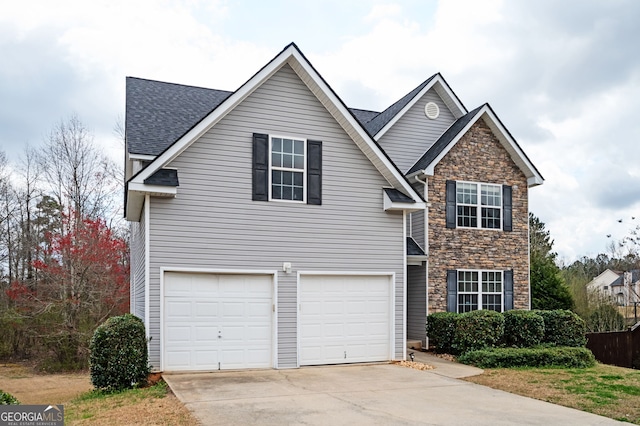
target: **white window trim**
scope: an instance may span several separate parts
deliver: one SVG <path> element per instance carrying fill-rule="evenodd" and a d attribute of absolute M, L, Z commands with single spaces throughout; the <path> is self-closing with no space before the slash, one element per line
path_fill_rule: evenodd
<path fill-rule="evenodd" d="M 457 269 L 456 272 L 456 312 L 459 312 L 459 307 L 458 296 L 461 294 L 469 294 L 478 296 L 478 310 L 484 310 L 482 303 L 482 298 L 483 294 L 488 295 L 500 295 L 501 297 L 500 312 L 504 312 L 505 297 L 504 296 L 504 271 L 500 270 L 474 269 Z M 474 272 L 478 273 L 478 292 L 462 292 L 458 290 L 458 277 L 460 272 Z M 482 273 L 487 272 L 499 273 L 501 278 L 501 292 L 482 292 Z"/>
<path fill-rule="evenodd" d="M 308 146 L 306 138 L 293 136 L 271 135 L 270 133 L 269 138 L 268 154 L 269 158 L 268 183 L 269 197 L 269 201 L 302 204 L 305 204 L 307 199 L 307 178 Z M 272 164 L 272 144 L 273 138 L 297 140 L 299 141 L 303 141 L 304 145 L 304 152 L 303 169 L 279 167 L 276 167 L 275 170 L 282 171 L 300 172 L 302 169 L 303 177 L 303 200 L 295 200 L 277 199 L 272 197 L 273 188 L 272 185 L 272 172 L 275 168 Z"/>
<path fill-rule="evenodd" d="M 485 182 L 465 181 L 459 180 L 461 181 L 456 181 L 456 192 L 455 196 L 456 214 L 456 228 L 471 229 L 480 229 L 492 231 L 503 231 L 504 211 L 503 184 L 498 184 Z M 495 186 L 499 187 L 500 199 L 501 203 L 499 207 L 493 206 L 483 206 L 487 208 L 498 208 L 500 211 L 500 225 L 496 228 L 488 228 L 482 227 L 482 209 L 483 207 L 481 203 L 481 185 Z M 459 203 L 457 201 L 457 193 L 458 183 L 467 184 L 472 184 L 477 186 L 477 202 L 475 205 L 471 204 Z M 458 225 L 458 205 L 465 206 L 477 207 L 477 214 L 476 218 L 477 222 L 477 227 Z"/>

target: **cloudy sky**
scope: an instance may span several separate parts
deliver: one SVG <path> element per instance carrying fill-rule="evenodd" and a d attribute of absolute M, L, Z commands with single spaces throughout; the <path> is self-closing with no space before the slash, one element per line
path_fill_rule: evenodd
<path fill-rule="evenodd" d="M 361 1 L 355 0 L 205 0 L 55 0 L 0 0 L 0 148 L 15 162 L 27 143 L 38 147 L 55 123 L 75 113 L 92 131 L 97 142 L 120 162 L 123 148 L 113 131 L 118 121 L 123 121 L 125 76 L 132 76 L 234 91 L 287 44 L 293 40 L 348 106 L 381 111 L 435 72 L 441 72 L 469 110 L 488 101 L 547 180 L 544 185 L 530 190 L 530 209 L 546 223 L 555 241 L 555 248 L 565 261 L 606 251 L 607 243 L 624 237 L 640 218 L 640 6 L 639 0 L 452 0 Z"/>

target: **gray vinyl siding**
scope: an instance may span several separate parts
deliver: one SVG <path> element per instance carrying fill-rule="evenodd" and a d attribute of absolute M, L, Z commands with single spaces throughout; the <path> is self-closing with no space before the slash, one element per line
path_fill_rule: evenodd
<path fill-rule="evenodd" d="M 145 226 L 145 219 L 143 214 L 140 222 L 131 222 L 131 241 L 130 245 L 131 257 L 131 262 L 130 266 L 131 274 L 130 284 L 131 300 L 130 311 L 144 321 L 145 319 Z"/>
<path fill-rule="evenodd" d="M 377 141 L 402 172 L 407 172 L 415 163 L 456 119 L 433 88 L 420 99 Z M 440 109 L 440 116 L 433 121 L 425 116 L 424 109 L 426 102 L 436 102 Z"/>
<path fill-rule="evenodd" d="M 286 65 L 170 164 L 179 170 L 180 185 L 175 199 L 152 198 L 150 216 L 150 319 L 151 323 L 150 362 L 159 367 L 160 353 L 160 268 L 166 267 L 281 271 L 283 262 L 292 262 L 292 274 L 278 272 L 277 364 L 279 368 L 295 367 L 297 362 L 297 271 L 370 271 L 395 273 L 395 356 L 403 357 L 403 299 L 404 273 L 402 215 L 383 212 L 382 187 L 389 185 L 289 66 Z M 253 132 L 321 140 L 323 145 L 322 205 L 272 201 L 268 202 L 252 201 L 252 136 Z"/>
<path fill-rule="evenodd" d="M 425 332 L 427 304 L 426 266 L 408 265 L 407 296 L 407 339 L 412 340 L 421 340 L 424 348 L 426 348 L 426 330 Z"/>

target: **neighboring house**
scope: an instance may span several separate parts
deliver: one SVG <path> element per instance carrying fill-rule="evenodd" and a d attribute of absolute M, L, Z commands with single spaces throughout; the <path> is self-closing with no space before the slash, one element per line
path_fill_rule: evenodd
<path fill-rule="evenodd" d="M 407 338 L 425 342 L 425 317 L 430 311 L 529 308 L 527 188 L 543 183 L 541 176 L 487 104 L 468 112 L 441 75 L 437 73 L 383 112 L 347 108 L 294 44 L 289 45 L 234 93 L 127 77 L 126 134 L 126 217 L 131 223 L 131 304 L 133 313 L 144 320 L 149 338 L 150 361 L 154 370 L 187 371 L 240 368 L 294 368 L 298 366 L 405 359 Z"/>
<path fill-rule="evenodd" d="M 618 306 L 625 307 L 631 307 L 640 302 L 640 271 L 639 269 L 624 272 L 607 269 L 587 284 L 588 291 L 594 292 L 598 292 L 614 301 Z"/>

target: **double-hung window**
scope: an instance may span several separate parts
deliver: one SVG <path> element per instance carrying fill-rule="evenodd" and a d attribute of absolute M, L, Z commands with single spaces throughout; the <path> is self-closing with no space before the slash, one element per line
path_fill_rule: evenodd
<path fill-rule="evenodd" d="M 461 313 L 484 309 L 500 312 L 503 310 L 503 271 L 457 270 L 457 312 Z"/>
<path fill-rule="evenodd" d="M 304 202 L 305 198 L 306 150 L 306 140 L 274 136 L 270 138 L 271 154 L 271 199 L 276 200 L 286 200 Z"/>
<path fill-rule="evenodd" d="M 512 215 L 513 211 L 512 198 L 513 192 L 511 186 L 505 185 L 447 180 L 445 202 L 446 227 L 450 229 L 461 228 L 492 229 L 501 229 L 505 231 L 513 231 Z"/>
<path fill-rule="evenodd" d="M 462 227 L 492 229 L 501 229 L 502 225 L 501 215 L 502 209 L 502 185 L 462 182 L 456 182 L 456 223 L 458 227 Z"/>

